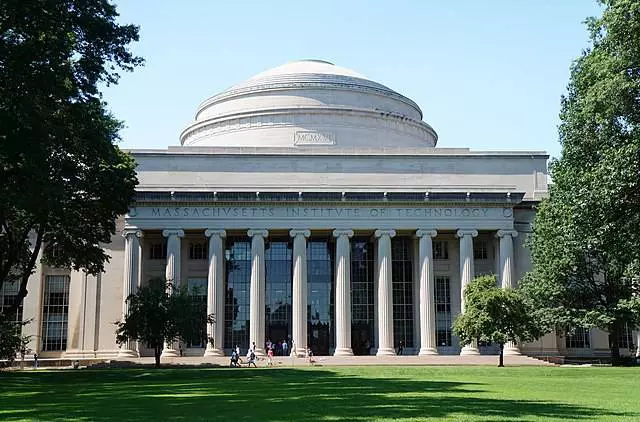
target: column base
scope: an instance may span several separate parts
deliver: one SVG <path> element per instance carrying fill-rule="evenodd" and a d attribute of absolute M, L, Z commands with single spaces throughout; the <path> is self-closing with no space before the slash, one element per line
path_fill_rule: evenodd
<path fill-rule="evenodd" d="M 476 347 L 471 345 L 467 345 L 462 348 L 460 352 L 460 356 L 469 356 L 480 355 L 479 349 Z"/>
<path fill-rule="evenodd" d="M 353 356 L 353 352 L 351 348 L 336 348 L 336 350 L 334 352 L 333 356 Z"/>
<path fill-rule="evenodd" d="M 120 349 L 118 352 L 117 359 L 135 358 L 139 358 L 139 354 L 138 352 L 134 350 L 124 349 Z"/>
<path fill-rule="evenodd" d="M 439 354 L 436 348 L 421 348 L 418 354 L 420 356 L 438 355 Z"/>
<path fill-rule="evenodd" d="M 376 356 L 396 356 L 396 352 L 395 349 L 391 348 L 378 348 L 378 350 L 376 354 Z"/>
<path fill-rule="evenodd" d="M 520 356 L 521 354 L 520 350 L 517 346 L 513 346 L 509 347 L 505 346 L 503 350 L 503 355 L 506 356 Z"/>
<path fill-rule="evenodd" d="M 254 354 L 258 357 L 265 357 L 266 355 L 265 350 L 262 348 L 256 347 L 255 351 L 254 349 Z"/>
<path fill-rule="evenodd" d="M 215 348 L 210 348 L 212 349 L 207 348 L 205 351 L 203 356 L 206 357 L 221 357 L 225 356 L 223 351 L 219 349 Z"/>
<path fill-rule="evenodd" d="M 161 354 L 161 358 L 174 357 L 179 357 L 179 353 L 177 350 L 173 349 L 170 349 L 164 348 Z"/>
<path fill-rule="evenodd" d="M 307 353 L 307 349 L 302 347 L 298 347 L 291 351 L 290 357 L 291 356 L 296 357 L 306 357 Z"/>

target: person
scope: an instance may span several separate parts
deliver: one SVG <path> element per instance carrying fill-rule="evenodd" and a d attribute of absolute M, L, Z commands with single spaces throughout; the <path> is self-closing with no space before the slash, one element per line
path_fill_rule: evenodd
<path fill-rule="evenodd" d="M 404 342 L 401 340 L 399 343 L 398 351 L 398 355 L 402 355 L 403 354 L 404 346 Z"/>
<path fill-rule="evenodd" d="M 34 353 L 33 357 L 34 361 L 34 369 L 38 369 L 38 357 L 37 353 Z"/>
<path fill-rule="evenodd" d="M 250 365 L 253 364 L 257 369 L 256 360 L 256 356 L 253 350 L 250 350 L 249 358 L 248 363 L 248 367 L 252 366 Z"/>
<path fill-rule="evenodd" d="M 238 345 L 236 345 L 234 350 L 236 354 L 237 358 L 237 364 L 240 365 L 242 364 L 240 349 Z"/>
<path fill-rule="evenodd" d="M 311 347 L 310 346 L 307 350 L 307 359 L 309 364 L 311 365 L 313 362 L 312 358 L 313 354 Z"/>
<path fill-rule="evenodd" d="M 230 366 L 231 367 L 238 367 L 238 355 L 236 352 L 236 350 L 233 350 L 231 355 Z"/>
<path fill-rule="evenodd" d="M 282 352 L 283 356 L 288 356 L 288 345 L 286 339 L 282 341 Z"/>
<path fill-rule="evenodd" d="M 180 357 L 183 357 L 183 351 L 182 344 L 180 344 L 179 347 L 179 353 Z"/>
<path fill-rule="evenodd" d="M 267 354 L 267 366 L 273 366 L 273 349 L 271 348 L 269 348 Z"/>

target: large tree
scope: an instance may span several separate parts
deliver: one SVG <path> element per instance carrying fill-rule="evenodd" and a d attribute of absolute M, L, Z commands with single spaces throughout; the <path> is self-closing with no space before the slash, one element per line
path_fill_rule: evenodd
<path fill-rule="evenodd" d="M 465 311 L 456 318 L 453 327 L 454 334 L 459 336 L 462 344 L 468 344 L 475 340 L 494 343 L 499 345 L 499 366 L 503 367 L 504 346 L 506 342 L 521 343 L 531 341 L 539 337 L 541 333 L 524 298 L 518 290 L 498 287 L 495 275 L 486 275 L 475 278 L 466 288 L 463 294 L 465 301 Z"/>
<path fill-rule="evenodd" d="M 137 183 L 134 160 L 115 145 L 121 125 L 107 110 L 99 88 L 118 82 L 118 71 L 129 71 L 143 62 L 129 51 L 129 43 L 139 40 L 137 26 L 118 24 L 116 7 L 107 0 L 3 0 L 0 4 L 0 288 L 7 282 L 18 282 L 16 308 L 27 294 L 27 283 L 42 250 L 43 260 L 51 265 L 85 270 L 94 274 L 101 271 L 108 257 L 100 244 L 109 242 L 118 216 L 127 212 Z"/>
<path fill-rule="evenodd" d="M 120 344 L 130 341 L 139 341 L 154 350 L 155 363 L 156 367 L 160 367 L 160 359 L 164 344 L 179 341 L 185 341 L 189 339 L 198 339 L 206 325 L 214 322 L 214 315 L 207 315 L 206 303 L 197 299 L 197 292 L 189 291 L 185 288 L 178 289 L 160 279 L 153 279 L 127 298 L 128 312 L 123 321 L 116 322 L 116 340 Z"/>
<path fill-rule="evenodd" d="M 635 326 L 639 323 L 640 242 L 640 3 L 636 0 L 601 0 L 604 7 L 602 17 L 587 19 L 592 45 L 573 63 L 567 95 L 562 98 L 560 134 L 561 158 L 552 161 L 550 167 L 553 182 L 549 190 L 549 196 L 538 208 L 531 244 L 534 268 L 522 284 L 547 330 L 557 329 L 568 331 L 575 327 L 597 327 L 609 332 L 609 342 L 614 363 L 618 362 L 619 352 L 618 338 L 621 330 Z"/>

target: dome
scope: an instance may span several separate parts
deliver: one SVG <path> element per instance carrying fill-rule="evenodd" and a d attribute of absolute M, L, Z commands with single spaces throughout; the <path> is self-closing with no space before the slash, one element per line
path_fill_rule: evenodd
<path fill-rule="evenodd" d="M 204 101 L 197 109 L 195 119 L 180 135 L 181 144 L 185 146 L 256 147 L 291 147 L 312 146 L 363 147 L 432 147 L 436 145 L 437 135 L 429 125 L 423 122 L 421 109 L 410 99 L 379 83 L 373 81 L 354 71 L 320 60 L 301 60 L 288 63 L 260 73 L 221 92 Z"/>

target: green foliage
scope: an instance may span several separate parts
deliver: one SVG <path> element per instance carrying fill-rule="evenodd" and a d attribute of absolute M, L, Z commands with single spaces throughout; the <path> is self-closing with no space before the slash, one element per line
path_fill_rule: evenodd
<path fill-rule="evenodd" d="M 618 356 L 617 334 L 625 323 L 635 326 L 639 322 L 640 304 L 640 124 L 640 2 L 633 0 L 602 0 L 605 9 L 601 18 L 592 18 L 587 21 L 592 44 L 573 65 L 567 94 L 562 100 L 560 139 L 562 146 L 561 158 L 552 161 L 550 169 L 553 179 L 548 198 L 538 207 L 531 244 L 534 269 L 523 281 L 522 286 L 540 321 L 547 331 L 557 328 L 564 329 L 573 326 L 597 327 L 609 332 L 613 358 Z"/>
<path fill-rule="evenodd" d="M 128 44 L 138 40 L 138 27 L 118 24 L 115 6 L 104 0 L 4 0 L 0 4 L 0 141 L 0 286 L 6 281 L 20 281 L 17 307 L 27 293 L 27 281 L 37 261 L 42 245 L 49 245 L 43 252 L 43 259 L 51 265 L 84 269 L 93 274 L 101 272 L 108 257 L 99 244 L 109 242 L 115 230 L 115 218 L 127 212 L 137 183 L 134 160 L 115 146 L 122 124 L 109 113 L 99 91 L 100 86 L 117 83 L 119 70 L 129 71 L 143 61 L 128 50 Z M 60 247 L 52 254 L 54 244 Z"/>
<path fill-rule="evenodd" d="M 0 360 L 6 360 L 8 365 L 11 365 L 17 356 L 25 351 L 25 347 L 29 340 L 28 336 L 22 336 L 22 327 L 28 322 L 15 322 L 15 320 L 0 313 Z"/>
<path fill-rule="evenodd" d="M 155 350 L 156 366 L 160 366 L 160 355 L 165 342 L 171 342 L 199 337 L 203 321 L 207 324 L 213 324 L 213 315 L 207 315 L 206 304 L 195 299 L 186 288 L 177 289 L 160 279 L 151 279 L 149 283 L 127 298 L 128 307 L 128 313 L 123 321 L 116 322 L 116 341 L 120 344 L 130 341 L 138 341 L 147 345 Z"/>
<path fill-rule="evenodd" d="M 534 340 L 540 336 L 541 332 L 532 317 L 531 311 L 520 292 L 514 289 L 498 287 L 495 275 L 486 275 L 475 278 L 464 290 L 465 311 L 457 317 L 453 326 L 453 331 L 460 339 L 461 343 L 468 344 L 475 340 L 479 341 L 496 343 L 501 346 L 500 366 L 502 366 L 502 346 L 508 342 L 520 343 Z"/>

